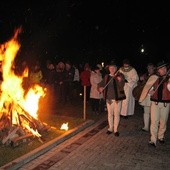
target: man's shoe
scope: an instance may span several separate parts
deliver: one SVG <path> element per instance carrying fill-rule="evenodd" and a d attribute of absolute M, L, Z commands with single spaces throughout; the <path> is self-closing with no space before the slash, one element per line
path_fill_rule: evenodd
<path fill-rule="evenodd" d="M 128 119 L 128 116 L 119 115 L 121 116 L 119 117 L 122 117 L 124 119 Z"/>
<path fill-rule="evenodd" d="M 105 133 L 109 135 L 113 133 L 112 132 L 108 130 L 108 131 Z"/>
<path fill-rule="evenodd" d="M 160 144 L 164 144 L 165 143 L 165 139 L 163 137 L 162 139 L 158 139 L 158 140 Z"/>
<path fill-rule="evenodd" d="M 114 134 L 117 138 L 119 136 L 119 132 L 115 132 Z"/>
<path fill-rule="evenodd" d="M 149 141 L 148 145 L 152 147 L 155 147 L 156 149 L 156 144 L 154 142 L 150 141 Z"/>

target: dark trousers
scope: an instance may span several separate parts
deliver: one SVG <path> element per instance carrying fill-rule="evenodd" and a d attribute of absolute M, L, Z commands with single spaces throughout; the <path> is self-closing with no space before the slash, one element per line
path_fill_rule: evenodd
<path fill-rule="evenodd" d="M 91 98 L 91 103 L 92 111 L 95 112 L 99 112 L 99 105 L 100 99 L 97 99 Z"/>
<path fill-rule="evenodd" d="M 67 101 L 72 102 L 73 96 L 73 82 L 65 82 L 64 85 L 64 91 L 65 103 Z"/>
<path fill-rule="evenodd" d="M 60 84 L 62 85 L 57 85 L 55 86 L 56 96 L 57 101 L 63 103 L 65 102 L 65 91 L 64 84 Z"/>
<path fill-rule="evenodd" d="M 90 97 L 90 92 L 91 86 L 86 86 L 86 101 L 89 101 Z M 83 100 L 84 98 L 84 86 L 82 86 L 82 90 Z"/>

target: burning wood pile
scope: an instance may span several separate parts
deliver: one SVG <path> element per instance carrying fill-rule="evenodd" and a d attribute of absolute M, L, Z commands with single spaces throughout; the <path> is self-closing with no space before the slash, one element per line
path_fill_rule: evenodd
<path fill-rule="evenodd" d="M 29 89 L 26 93 L 22 86 L 23 81 L 24 77 L 28 77 L 28 68 L 26 68 L 21 76 L 17 76 L 14 72 L 13 66 L 14 60 L 19 49 L 20 45 L 16 38 L 20 32 L 19 28 L 15 33 L 14 37 L 10 40 L 4 44 L 0 45 L 0 60 L 2 63 L 1 68 L 2 76 L 3 80 L 0 85 L 0 142 L 5 145 L 9 145 L 16 146 L 24 142 L 28 141 L 32 138 L 37 137 L 42 143 L 41 136 L 41 132 L 47 131 L 49 128 L 43 123 L 38 119 L 37 113 L 38 109 L 39 99 L 45 95 L 43 88 L 39 85 L 35 85 Z"/>

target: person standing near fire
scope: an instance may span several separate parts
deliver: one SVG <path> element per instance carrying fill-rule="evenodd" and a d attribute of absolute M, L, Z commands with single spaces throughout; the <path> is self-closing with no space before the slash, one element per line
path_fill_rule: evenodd
<path fill-rule="evenodd" d="M 30 84 L 30 85 L 39 84 L 40 84 L 43 77 L 42 70 L 41 70 L 39 62 L 35 62 L 37 63 L 35 64 L 30 72 L 29 78 Z"/>
<path fill-rule="evenodd" d="M 91 72 L 90 81 L 91 84 L 90 95 L 91 104 L 93 113 L 98 115 L 101 111 L 99 108 L 100 108 L 100 101 L 103 97 L 103 95 L 101 92 L 100 94 L 97 88 L 98 84 L 98 83 L 102 81 L 102 75 L 100 71 L 100 68 L 97 66 L 95 66 L 92 70 Z"/>
<path fill-rule="evenodd" d="M 64 104 L 65 102 L 65 90 L 64 86 L 65 74 L 65 63 L 62 61 L 60 61 L 60 62 L 56 64 L 55 80 L 55 88 L 56 100 L 59 104 L 60 103 Z"/>
<path fill-rule="evenodd" d="M 164 144 L 165 142 L 165 134 L 167 127 L 167 123 L 170 110 L 170 80 L 169 69 L 168 71 L 167 66 L 168 64 L 163 61 L 162 61 L 157 64 L 157 75 L 152 75 L 148 80 L 143 90 L 141 96 L 142 94 L 141 100 L 146 96 L 148 92 L 152 96 L 150 97 L 151 103 L 151 122 L 150 131 L 151 135 L 149 143 L 149 147 L 150 146 L 156 147 L 157 143 L 158 140 L 160 144 Z"/>
<path fill-rule="evenodd" d="M 119 127 L 120 117 L 120 113 L 122 105 L 122 99 L 123 101 L 126 97 L 124 91 L 125 79 L 123 74 L 119 72 L 117 72 L 118 68 L 115 62 L 111 62 L 108 67 L 110 74 L 105 75 L 104 79 L 98 84 L 98 88 L 99 92 L 104 93 L 104 99 L 106 100 L 106 104 L 108 113 L 108 121 L 109 127 L 107 132 L 106 132 L 108 135 L 113 133 L 114 131 L 114 135 L 117 137 L 119 136 L 118 125 Z"/>
<path fill-rule="evenodd" d="M 85 63 L 84 68 L 84 70 L 80 73 L 81 87 L 82 87 L 83 99 L 83 101 L 85 96 L 86 98 L 86 102 L 89 102 L 90 96 L 91 83 L 90 82 L 91 71 L 91 67 L 90 67 L 89 63 Z M 84 88 L 86 88 L 86 94 L 84 94 Z"/>
<path fill-rule="evenodd" d="M 122 105 L 121 113 L 120 113 L 122 117 L 127 118 L 129 117 L 127 116 L 131 116 L 134 115 L 135 103 L 135 99 L 132 94 L 132 92 L 134 88 L 134 86 L 135 88 L 139 79 L 136 69 L 130 65 L 130 61 L 128 59 L 124 59 L 123 61 L 123 65 L 119 70 L 119 72 L 123 74 L 125 77 L 125 84 L 124 89 L 126 97 L 126 98 L 127 99 L 123 100 Z"/>
<path fill-rule="evenodd" d="M 73 97 L 73 82 L 75 70 L 71 63 L 69 62 L 71 61 L 66 61 L 65 64 L 65 72 L 64 87 L 65 102 L 67 102 L 67 101 L 71 103 L 72 103 Z"/>

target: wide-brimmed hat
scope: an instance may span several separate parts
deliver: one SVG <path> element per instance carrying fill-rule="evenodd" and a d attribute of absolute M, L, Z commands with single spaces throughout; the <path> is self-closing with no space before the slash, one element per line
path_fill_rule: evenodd
<path fill-rule="evenodd" d="M 168 65 L 168 63 L 163 62 L 165 61 L 161 61 L 157 63 L 157 69 L 159 69 Z"/>

